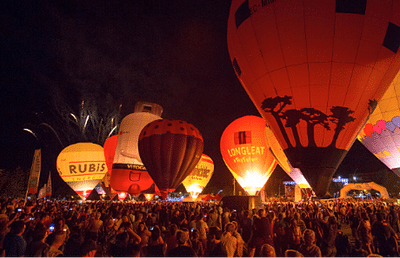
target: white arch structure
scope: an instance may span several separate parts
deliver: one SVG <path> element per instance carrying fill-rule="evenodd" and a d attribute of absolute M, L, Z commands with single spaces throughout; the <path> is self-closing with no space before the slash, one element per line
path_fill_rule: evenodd
<path fill-rule="evenodd" d="M 380 192 L 381 197 L 384 199 L 389 199 L 389 195 L 386 188 L 373 182 L 368 182 L 370 183 L 350 183 L 344 186 L 340 191 L 340 197 L 338 198 L 346 198 L 348 192 L 352 190 L 369 190 L 373 189 Z"/>

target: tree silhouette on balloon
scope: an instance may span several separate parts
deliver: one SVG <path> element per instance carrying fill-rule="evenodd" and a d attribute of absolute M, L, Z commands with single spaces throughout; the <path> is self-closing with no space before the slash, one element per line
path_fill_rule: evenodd
<path fill-rule="evenodd" d="M 330 122 L 336 125 L 334 135 L 331 144 L 326 148 L 336 148 L 336 143 L 340 132 L 344 129 L 346 124 L 356 121 L 355 118 L 350 115 L 355 112 L 346 107 L 338 106 L 334 106 L 330 109 L 331 113 L 328 115 L 319 110 L 312 108 L 292 109 L 284 110 L 287 106 L 292 104 L 292 97 L 286 95 L 283 97 L 279 96 L 266 98 L 262 103 L 261 107 L 265 112 L 270 113 L 274 117 L 283 136 L 283 137 L 289 148 L 304 147 L 301 143 L 299 134 L 296 126 L 302 121 L 305 121 L 307 125 L 307 129 L 308 145 L 305 147 L 317 147 L 315 139 L 315 126 L 321 126 L 327 130 L 331 130 Z M 294 147 L 290 140 L 285 127 L 290 128 L 292 132 L 295 143 Z"/>

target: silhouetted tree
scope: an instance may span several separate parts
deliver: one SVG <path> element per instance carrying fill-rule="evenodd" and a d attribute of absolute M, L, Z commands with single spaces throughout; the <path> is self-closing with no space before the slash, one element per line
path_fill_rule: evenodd
<path fill-rule="evenodd" d="M 329 124 L 327 118 L 328 120 L 328 116 L 324 113 L 320 111 L 313 108 L 304 108 L 300 110 L 302 115 L 302 117 L 301 117 L 307 124 L 308 148 L 309 147 L 316 147 L 315 137 L 314 132 L 315 125 L 322 125 L 325 129 L 330 130 Z"/>
<path fill-rule="evenodd" d="M 330 110 L 332 113 L 329 117 L 329 121 L 330 121 L 335 124 L 336 124 L 335 133 L 333 137 L 332 141 L 329 147 L 336 148 L 336 144 L 338 137 L 340 133 L 344 128 L 344 126 L 348 123 L 355 121 L 354 117 L 350 116 L 350 115 L 355 112 L 346 107 L 337 106 L 333 106 Z"/>
<path fill-rule="evenodd" d="M 285 95 L 284 97 L 277 96 L 273 98 L 266 98 L 262 103 L 262 104 L 261 108 L 266 112 L 268 112 L 272 114 L 276 121 L 287 144 L 289 148 L 293 147 L 290 141 L 285 129 L 281 120 L 283 117 L 282 111 L 286 105 L 288 105 L 292 104 L 292 100 L 291 102 L 292 97 L 290 96 Z"/>
<path fill-rule="evenodd" d="M 283 115 L 286 120 L 285 128 L 286 127 L 290 127 L 292 131 L 295 141 L 296 144 L 295 147 L 299 147 L 302 146 L 300 140 L 299 133 L 298 135 L 297 125 L 300 121 L 301 117 L 301 113 L 299 110 L 293 109 L 289 109 L 284 112 Z"/>

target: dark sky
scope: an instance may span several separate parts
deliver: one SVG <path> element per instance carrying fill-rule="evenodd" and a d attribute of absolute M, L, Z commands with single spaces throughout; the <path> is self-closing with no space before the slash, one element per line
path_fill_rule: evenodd
<path fill-rule="evenodd" d="M 132 112 L 136 101 L 148 101 L 160 104 L 164 110 L 162 117 L 184 120 L 195 125 L 203 135 L 205 144 L 204 152 L 215 161 L 215 175 L 212 179 L 211 184 L 223 185 L 230 173 L 225 166 L 219 150 L 219 140 L 225 127 L 234 120 L 245 115 L 259 115 L 237 78 L 232 67 L 227 49 L 226 28 L 231 0 L 209 0 L 197 1 L 179 0 L 169 1 L 157 0 L 113 1 L 74 0 L 32 1 L 4 0 L 0 2 L 1 100 L 1 150 L 0 169 L 20 165 L 29 169 L 34 149 L 41 147 L 43 152 L 43 178 L 51 171 L 56 175 L 55 160 L 62 147 L 81 141 L 92 141 L 102 144 L 111 128 L 111 118 L 120 123 L 122 118 Z M 345 160 L 338 173 L 344 173 L 374 168 L 382 169 L 383 165 L 361 145 L 357 144 Z M 85 131 L 81 130 L 84 119 L 78 118 L 80 125 L 75 124 L 70 114 L 88 114 L 92 117 Z M 38 139 L 22 129 L 29 128 L 36 134 Z"/>

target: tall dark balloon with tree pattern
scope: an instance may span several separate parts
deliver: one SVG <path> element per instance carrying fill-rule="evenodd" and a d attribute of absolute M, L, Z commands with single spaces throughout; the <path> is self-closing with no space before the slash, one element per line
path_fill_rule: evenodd
<path fill-rule="evenodd" d="M 256 107 L 272 130 L 293 167 L 300 169 L 311 186 L 318 196 L 325 195 L 333 175 L 355 140 L 358 133 L 371 113 L 400 68 L 400 57 L 398 51 L 400 44 L 400 5 L 397 1 L 389 0 L 376 1 L 372 0 L 349 1 L 345 0 L 328 0 L 324 1 L 310 0 L 233 0 L 228 21 L 228 47 L 232 64 L 237 76 Z"/>

